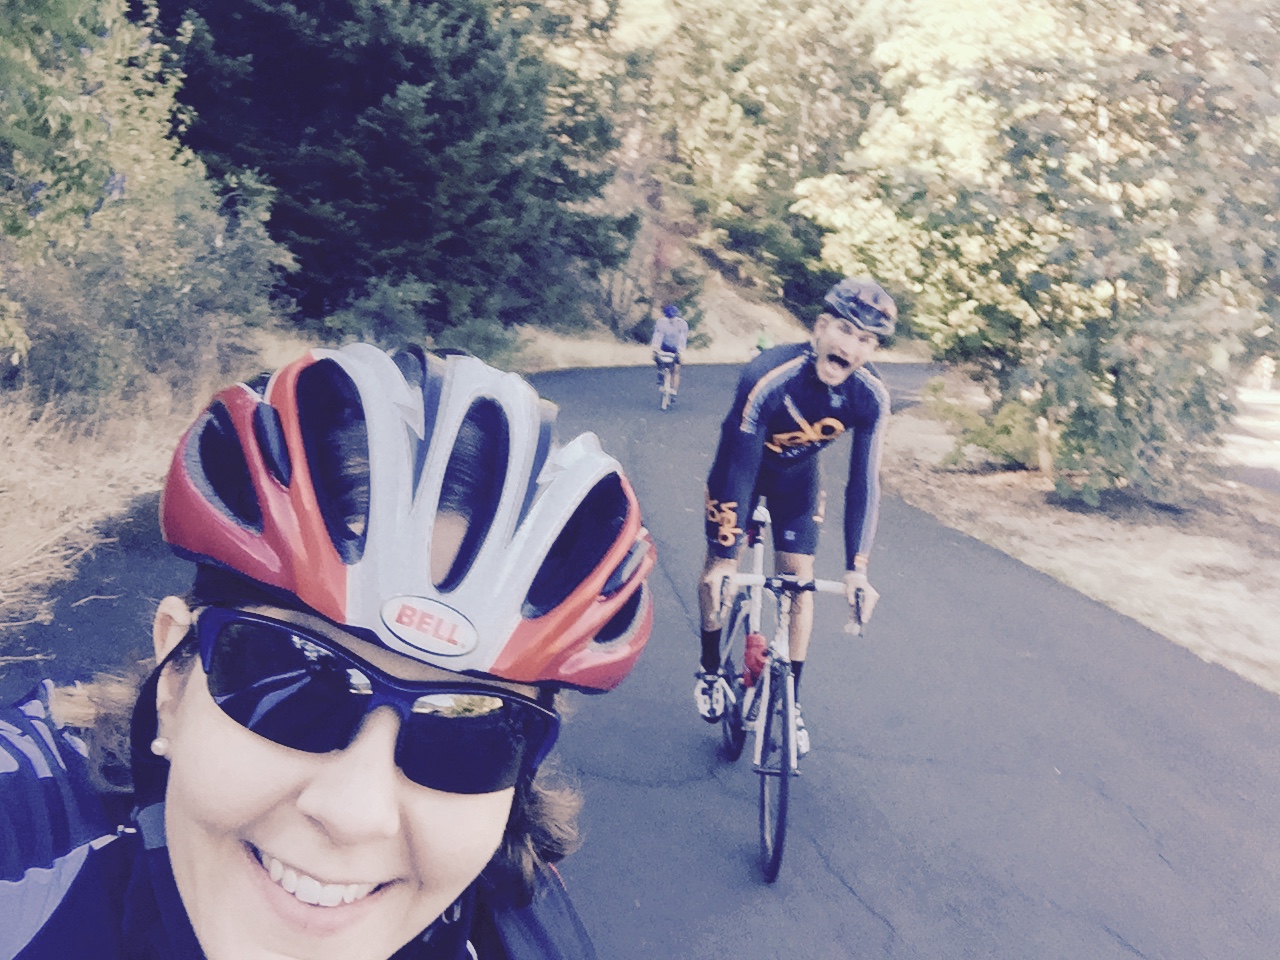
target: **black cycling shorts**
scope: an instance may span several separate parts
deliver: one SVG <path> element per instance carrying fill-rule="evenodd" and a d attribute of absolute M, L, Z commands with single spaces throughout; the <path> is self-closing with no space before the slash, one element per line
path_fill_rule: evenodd
<path fill-rule="evenodd" d="M 821 482 L 818 457 L 814 456 L 780 470 L 762 469 L 748 509 L 737 514 L 737 523 L 745 530 L 757 503 L 763 500 L 770 513 L 774 550 L 813 557 L 816 552 L 819 538 L 819 522 L 817 518 L 821 493 Z M 722 533 L 721 525 L 709 516 L 706 522 L 706 536 L 713 545 Z"/>

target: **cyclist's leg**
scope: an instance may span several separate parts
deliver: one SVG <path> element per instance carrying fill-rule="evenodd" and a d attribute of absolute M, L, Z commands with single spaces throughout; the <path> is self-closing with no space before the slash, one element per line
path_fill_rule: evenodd
<path fill-rule="evenodd" d="M 758 496 L 754 494 L 746 505 L 716 503 L 705 493 L 704 530 L 707 546 L 703 569 L 699 575 L 697 588 L 702 633 L 720 630 L 720 609 L 722 602 L 723 578 L 736 570 L 740 547 L 735 545 L 754 509 Z M 707 489 L 720 486 L 727 467 L 719 458 L 711 466 Z"/>
<path fill-rule="evenodd" d="M 762 488 L 772 516 L 776 572 L 793 574 L 803 579 L 812 579 L 814 574 L 814 558 L 818 542 L 821 490 L 817 457 L 811 457 L 806 461 L 774 476 L 768 477 Z M 809 592 L 797 596 L 791 605 L 790 640 L 792 663 L 802 665 L 806 659 L 813 619 L 813 597 Z"/>
<path fill-rule="evenodd" d="M 805 662 L 813 623 L 813 593 L 801 593 L 796 596 L 791 604 L 789 633 L 790 637 L 791 659 L 794 667 Z M 814 574 L 814 556 L 780 551 L 775 553 L 775 568 L 778 573 L 794 574 L 801 580 L 812 579 Z"/>
<path fill-rule="evenodd" d="M 681 356 L 677 352 L 676 358 L 673 364 L 673 392 L 678 393 L 680 385 L 681 375 L 682 360 Z"/>
<path fill-rule="evenodd" d="M 697 586 L 702 636 L 702 653 L 701 662 L 704 670 L 713 671 L 718 668 L 719 656 L 720 611 L 722 600 L 723 578 L 734 571 L 737 565 L 737 558 L 721 558 L 708 548 Z"/>
<path fill-rule="evenodd" d="M 714 723 L 720 720 L 728 706 L 730 690 L 727 678 L 721 675 L 720 645 L 722 625 L 720 621 L 721 590 L 724 577 L 736 570 L 737 558 L 719 558 L 712 550 L 708 549 L 703 571 L 699 579 L 698 590 L 701 624 L 699 669 L 695 679 L 694 699 L 697 711 L 704 720 Z"/>
<path fill-rule="evenodd" d="M 771 482 L 768 499 L 773 525 L 776 572 L 794 574 L 801 579 L 812 579 L 814 575 L 814 556 L 817 548 L 821 505 L 820 480 L 817 458 L 813 457 Z M 813 594 L 805 592 L 794 597 L 790 609 L 789 636 L 792 674 L 795 692 L 796 742 L 798 754 L 802 756 L 809 752 L 809 735 L 801 715 L 799 691 L 813 625 Z"/>

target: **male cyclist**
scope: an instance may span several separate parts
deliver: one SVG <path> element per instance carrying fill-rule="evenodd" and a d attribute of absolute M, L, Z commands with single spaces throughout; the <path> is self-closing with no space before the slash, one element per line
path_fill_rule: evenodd
<path fill-rule="evenodd" d="M 662 372 L 659 354 L 663 352 L 676 354 L 672 366 L 672 390 L 673 398 L 679 391 L 681 360 L 687 345 L 688 331 L 688 323 L 680 314 L 677 306 L 668 304 L 663 310 L 661 317 L 657 320 L 650 345 L 658 368 L 658 383 L 662 383 Z"/>
<path fill-rule="evenodd" d="M 745 367 L 739 379 L 735 400 L 722 425 L 720 441 L 707 481 L 706 525 L 707 555 L 698 586 L 701 621 L 701 662 L 694 693 L 699 714 L 709 722 L 717 721 L 725 708 L 726 679 L 719 674 L 720 604 L 723 580 L 735 571 L 744 529 L 761 497 L 767 502 L 772 519 L 776 571 L 812 580 L 821 511 L 819 452 L 847 430 L 852 433 L 852 451 L 845 500 L 846 590 L 852 613 L 860 591 L 860 618 L 867 621 L 879 595 L 867 580 L 868 557 L 878 520 L 880 456 L 890 408 L 888 390 L 868 363 L 882 341 L 894 332 L 898 308 L 890 297 L 874 280 L 845 278 L 828 291 L 810 342 L 784 345 L 765 350 Z M 791 607 L 790 646 L 797 699 L 812 626 L 812 594 L 800 594 Z M 797 707 L 799 753 L 808 753 L 809 739 Z"/>

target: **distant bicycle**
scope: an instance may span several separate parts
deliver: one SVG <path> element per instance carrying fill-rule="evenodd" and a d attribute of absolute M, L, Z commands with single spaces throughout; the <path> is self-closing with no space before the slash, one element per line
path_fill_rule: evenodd
<path fill-rule="evenodd" d="M 658 368 L 658 382 L 660 409 L 666 411 L 669 407 L 672 399 L 676 394 L 674 383 L 674 369 L 679 354 L 667 351 L 657 351 L 654 358 Z"/>
<path fill-rule="evenodd" d="M 760 864 L 764 879 L 771 884 L 779 874 L 786 834 L 790 784 L 799 771 L 794 683 L 790 659 L 789 610 L 796 595 L 808 591 L 846 595 L 844 582 L 829 580 L 802 581 L 791 575 L 764 575 L 764 532 L 771 520 L 766 507 L 758 506 L 747 533 L 751 554 L 751 571 L 731 574 L 722 610 L 721 659 L 720 673 L 729 686 L 721 722 L 722 748 L 727 759 L 734 761 L 740 757 L 748 730 L 755 735 L 753 768 L 760 778 L 759 812 Z M 762 632 L 763 618 L 768 613 L 774 629 L 772 641 L 766 642 Z M 734 652 L 743 649 L 743 670 L 734 665 Z"/>

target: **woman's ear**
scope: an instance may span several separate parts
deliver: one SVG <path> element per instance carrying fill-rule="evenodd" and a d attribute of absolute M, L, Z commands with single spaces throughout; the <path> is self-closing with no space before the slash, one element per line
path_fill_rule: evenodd
<path fill-rule="evenodd" d="M 191 610 L 183 599 L 173 596 L 167 596 L 160 603 L 157 609 L 153 625 L 153 640 L 156 663 L 162 662 L 184 637 L 190 628 L 192 621 Z"/>
<path fill-rule="evenodd" d="M 163 663 L 165 659 L 183 639 L 189 630 L 193 619 L 191 611 L 185 601 L 175 596 L 168 596 L 161 601 L 157 609 L 153 626 L 153 643 L 157 663 Z M 169 724 L 169 718 L 181 690 L 181 679 L 169 665 L 165 668 L 158 679 L 156 698 L 157 721 L 159 733 L 164 736 Z"/>

